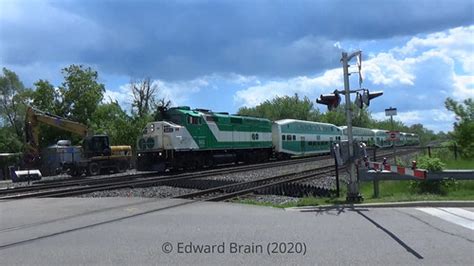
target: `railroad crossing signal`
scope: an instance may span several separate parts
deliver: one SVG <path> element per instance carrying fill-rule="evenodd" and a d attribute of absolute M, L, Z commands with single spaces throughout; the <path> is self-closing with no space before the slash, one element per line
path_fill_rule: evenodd
<path fill-rule="evenodd" d="M 363 89 L 362 92 L 357 92 L 355 103 L 359 108 L 362 108 L 364 105 L 369 106 L 370 104 L 370 100 L 372 99 L 380 96 L 383 95 L 383 91 L 369 92 L 369 90 L 367 89 Z"/>
<path fill-rule="evenodd" d="M 323 94 L 317 99 L 316 100 L 317 103 L 327 105 L 329 111 L 331 111 L 338 107 L 341 101 L 341 98 L 337 90 L 336 90 L 331 94 Z"/>

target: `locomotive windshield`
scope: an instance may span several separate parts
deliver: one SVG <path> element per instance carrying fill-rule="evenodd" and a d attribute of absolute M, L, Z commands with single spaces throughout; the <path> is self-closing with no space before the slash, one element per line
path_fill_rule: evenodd
<path fill-rule="evenodd" d="M 178 125 L 182 125 L 182 116 L 180 115 L 172 115 L 169 117 L 169 121 L 173 123 Z"/>

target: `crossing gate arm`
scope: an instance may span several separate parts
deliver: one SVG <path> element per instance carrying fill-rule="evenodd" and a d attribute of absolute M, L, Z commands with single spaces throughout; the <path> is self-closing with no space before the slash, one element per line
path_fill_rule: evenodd
<path fill-rule="evenodd" d="M 364 180 L 373 180 L 374 177 L 380 180 L 386 179 L 387 180 L 426 180 L 428 173 L 428 171 L 421 169 L 414 169 L 393 165 L 374 162 L 367 161 L 364 165 L 368 168 L 359 168 L 359 177 Z"/>
<path fill-rule="evenodd" d="M 359 178 L 366 181 L 377 180 L 440 180 L 447 179 L 451 178 L 459 180 L 474 180 L 474 170 L 446 170 L 438 172 L 430 172 L 426 170 L 420 169 L 414 169 L 397 166 L 394 166 L 387 164 L 372 162 L 365 162 L 366 169 L 359 163 Z"/>
<path fill-rule="evenodd" d="M 441 180 L 449 178 L 452 178 L 458 180 L 474 180 L 474 170 L 443 170 L 445 171 L 437 172 L 429 172 L 427 176 L 428 180 Z"/>

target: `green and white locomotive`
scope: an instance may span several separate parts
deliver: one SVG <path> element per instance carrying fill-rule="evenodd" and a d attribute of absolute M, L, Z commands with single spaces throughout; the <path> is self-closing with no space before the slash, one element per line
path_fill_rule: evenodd
<path fill-rule="evenodd" d="M 315 122 L 290 119 L 274 121 L 272 128 L 273 142 L 275 152 L 275 156 L 278 158 L 287 158 L 293 156 L 305 156 L 330 153 L 331 144 L 336 141 L 340 141 L 342 137 L 342 130 L 338 127 L 331 124 Z"/>
<path fill-rule="evenodd" d="M 211 166 L 215 164 L 239 162 L 261 162 L 269 159 L 272 154 L 272 122 L 267 119 L 230 115 L 226 113 L 217 113 L 202 109 L 196 109 L 192 110 L 188 107 L 178 107 L 165 110 L 161 113 L 163 117 L 162 121 L 148 123 L 137 143 L 137 169 L 161 171 L 171 168 L 198 168 L 204 166 Z"/>

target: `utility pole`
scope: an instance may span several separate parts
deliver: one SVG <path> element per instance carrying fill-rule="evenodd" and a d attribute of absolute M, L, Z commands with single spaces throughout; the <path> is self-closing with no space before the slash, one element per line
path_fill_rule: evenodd
<path fill-rule="evenodd" d="M 359 186 L 357 178 L 354 151 L 354 143 L 352 129 L 352 114 L 350 94 L 353 93 L 357 93 L 356 100 L 356 104 L 359 108 L 363 108 L 364 105 L 369 106 L 371 99 L 381 96 L 384 91 L 371 92 L 367 89 L 360 88 L 351 92 L 349 82 L 349 66 L 348 62 L 353 58 L 357 56 L 358 57 L 359 77 L 359 84 L 362 85 L 361 68 L 361 51 L 357 51 L 349 55 L 345 52 L 343 52 L 341 61 L 343 65 L 344 87 L 343 91 L 334 90 L 334 92 L 330 94 L 321 94 L 319 98 L 315 100 L 317 103 L 327 105 L 329 111 L 333 110 L 338 107 L 341 99 L 340 94 L 345 94 L 345 105 L 347 129 L 349 156 L 348 164 L 349 172 L 349 179 L 346 200 L 348 202 L 361 202 L 363 199 L 359 191 Z"/>
<path fill-rule="evenodd" d="M 362 201 L 362 196 L 360 195 L 359 188 L 356 175 L 356 167 L 354 159 L 354 150 L 352 128 L 352 113 L 350 96 L 349 73 L 349 66 L 348 62 L 355 56 L 360 56 L 362 51 L 358 51 L 349 55 L 345 52 L 342 53 L 342 59 L 341 59 L 343 66 L 344 84 L 345 106 L 346 113 L 347 131 L 349 151 L 349 177 L 348 188 L 347 192 L 346 201 L 351 202 L 358 202 Z"/>

